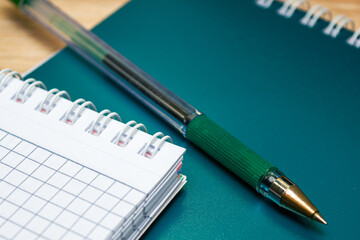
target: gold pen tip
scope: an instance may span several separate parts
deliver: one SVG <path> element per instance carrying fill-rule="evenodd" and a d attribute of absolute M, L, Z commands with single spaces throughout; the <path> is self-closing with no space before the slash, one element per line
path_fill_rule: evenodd
<path fill-rule="evenodd" d="M 300 215 L 312 220 L 316 221 L 325 225 L 327 225 L 327 223 L 320 213 L 319 212 L 319 211 L 314 205 L 305 195 L 300 189 L 297 185 L 294 184 L 289 187 L 283 194 L 281 198 L 280 205 L 281 206 Z"/>
<path fill-rule="evenodd" d="M 325 225 L 327 225 L 327 223 L 324 218 L 323 218 L 319 212 L 318 212 L 314 214 L 313 219 L 314 220 Z"/>

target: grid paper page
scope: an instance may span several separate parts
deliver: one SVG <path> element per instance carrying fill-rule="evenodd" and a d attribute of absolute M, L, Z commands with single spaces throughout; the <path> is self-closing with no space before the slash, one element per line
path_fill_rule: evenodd
<path fill-rule="evenodd" d="M 0 129 L 0 238 L 7 239 L 105 239 L 117 225 L 121 224 L 135 209 L 140 200 L 144 198 L 145 194 L 139 190 L 52 152 Z"/>

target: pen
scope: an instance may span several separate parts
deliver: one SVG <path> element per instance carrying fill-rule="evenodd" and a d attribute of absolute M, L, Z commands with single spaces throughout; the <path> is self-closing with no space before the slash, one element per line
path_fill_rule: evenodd
<path fill-rule="evenodd" d="M 261 194 L 283 207 L 309 219 L 322 223 L 327 224 L 317 209 L 305 195 L 300 188 L 285 176 L 281 171 L 250 149 L 204 114 L 183 100 L 112 48 L 91 32 L 87 31 L 79 24 L 46 0 L 10 0 L 29 16 L 39 22 L 65 42 L 71 48 L 104 72 L 116 83 L 128 91 L 135 97 L 182 134 L 187 139 L 199 147 L 234 173 L 254 188 Z"/>

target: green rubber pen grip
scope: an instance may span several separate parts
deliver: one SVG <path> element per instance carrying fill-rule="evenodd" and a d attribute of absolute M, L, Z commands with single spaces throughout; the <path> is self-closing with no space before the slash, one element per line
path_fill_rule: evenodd
<path fill-rule="evenodd" d="M 236 138 L 205 115 L 202 114 L 194 118 L 190 123 L 186 131 L 186 137 L 192 142 L 234 173 L 253 187 L 256 188 L 259 181 L 263 175 L 271 169 L 273 169 L 273 165 L 271 164 L 241 142 Z"/>

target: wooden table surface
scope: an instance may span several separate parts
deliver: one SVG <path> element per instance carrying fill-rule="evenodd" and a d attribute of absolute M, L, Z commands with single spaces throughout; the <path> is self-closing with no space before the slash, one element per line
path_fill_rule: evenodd
<path fill-rule="evenodd" d="M 5 68 L 9 68 L 23 73 L 41 63 L 58 50 L 64 47 L 65 45 L 45 30 L 39 25 L 28 18 L 14 7 L 8 0 L 0 0 L 0 69 Z M 89 30 L 119 8 L 128 2 L 127 0 L 52 0 L 52 2 L 86 27 Z M 340 14 L 345 15 L 354 20 L 357 29 L 360 25 L 360 0 L 310 0 L 311 6 L 318 4 L 328 8 L 333 12 L 333 16 Z"/>

